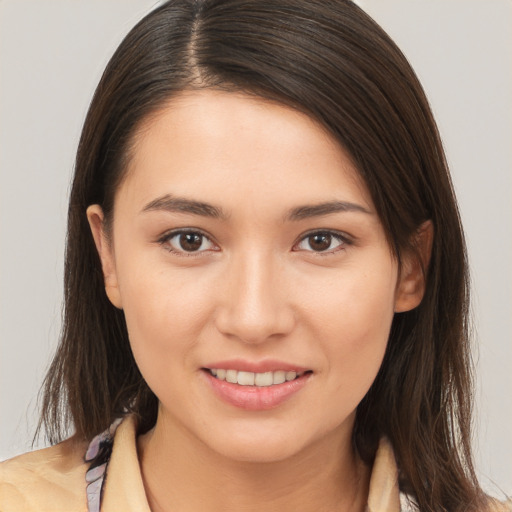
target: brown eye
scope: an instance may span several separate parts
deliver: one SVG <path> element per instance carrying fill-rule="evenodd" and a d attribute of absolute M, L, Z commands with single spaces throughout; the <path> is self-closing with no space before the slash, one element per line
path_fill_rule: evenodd
<path fill-rule="evenodd" d="M 332 239 L 331 235 L 327 234 L 316 234 L 308 237 L 309 246 L 315 251 L 324 251 L 330 248 Z"/>
<path fill-rule="evenodd" d="M 175 232 L 164 237 L 161 241 L 162 244 L 166 245 L 171 252 L 178 253 L 201 253 L 215 248 L 215 244 L 206 236 L 200 232 L 190 231 L 183 231 L 179 232 Z"/>
<path fill-rule="evenodd" d="M 203 238 L 202 235 L 195 233 L 185 233 L 180 235 L 179 236 L 179 246 L 184 250 L 189 252 L 196 251 L 200 249 L 203 242 Z"/>
<path fill-rule="evenodd" d="M 322 253 L 323 252 L 334 252 L 339 249 L 348 244 L 347 240 L 344 239 L 343 236 L 337 233 L 325 232 L 314 232 L 316 233 L 311 233 L 303 238 L 296 246 L 299 250 Z"/>

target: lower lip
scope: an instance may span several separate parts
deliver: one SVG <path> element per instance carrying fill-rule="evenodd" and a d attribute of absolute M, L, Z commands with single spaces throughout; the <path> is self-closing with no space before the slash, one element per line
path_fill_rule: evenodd
<path fill-rule="evenodd" d="M 243 386 L 218 379 L 212 375 L 208 370 L 202 370 L 213 390 L 221 399 L 229 404 L 242 409 L 254 411 L 270 410 L 277 407 L 283 403 L 301 390 L 307 383 L 311 373 L 306 373 L 291 381 L 266 387 L 250 386 Z"/>

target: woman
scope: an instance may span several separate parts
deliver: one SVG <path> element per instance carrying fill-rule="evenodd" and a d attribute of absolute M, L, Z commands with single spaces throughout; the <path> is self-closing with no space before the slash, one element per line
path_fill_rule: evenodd
<path fill-rule="evenodd" d="M 42 419 L 52 442 L 58 442 L 68 421 L 76 429 L 74 437 L 53 447 L 2 464 L 0 510 L 228 510 L 232 509 L 337 510 L 484 510 L 496 507 L 481 493 L 472 468 L 469 436 L 470 378 L 467 333 L 467 273 L 462 229 L 438 133 L 421 87 L 402 54 L 377 25 L 352 3 L 341 1 L 238 1 L 172 1 L 152 12 L 131 31 L 109 63 L 92 102 L 80 142 L 70 203 L 66 274 L 66 316 L 61 344 L 47 377 Z"/>

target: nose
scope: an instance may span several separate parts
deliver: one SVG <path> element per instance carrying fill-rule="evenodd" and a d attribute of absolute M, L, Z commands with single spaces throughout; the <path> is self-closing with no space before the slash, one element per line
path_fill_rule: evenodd
<path fill-rule="evenodd" d="M 281 265 L 269 256 L 251 254 L 251 256 L 238 258 L 237 261 L 231 261 L 224 277 L 220 292 L 216 317 L 216 325 L 218 330 L 226 336 L 234 337 L 245 343 L 252 344 L 259 344 L 271 339 L 275 339 L 285 336 L 293 330 L 295 323 L 295 315 L 285 283 L 286 277 Z"/>

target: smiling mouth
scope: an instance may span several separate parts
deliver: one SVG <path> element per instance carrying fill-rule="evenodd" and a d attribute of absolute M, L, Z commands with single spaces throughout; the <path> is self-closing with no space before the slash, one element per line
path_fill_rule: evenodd
<path fill-rule="evenodd" d="M 313 371 L 309 370 L 302 372 L 278 370 L 260 373 L 244 371 L 240 371 L 232 369 L 227 369 L 205 368 L 205 370 L 218 380 L 225 381 L 229 383 L 246 386 L 269 387 L 298 379 L 304 375 L 312 373 Z"/>

